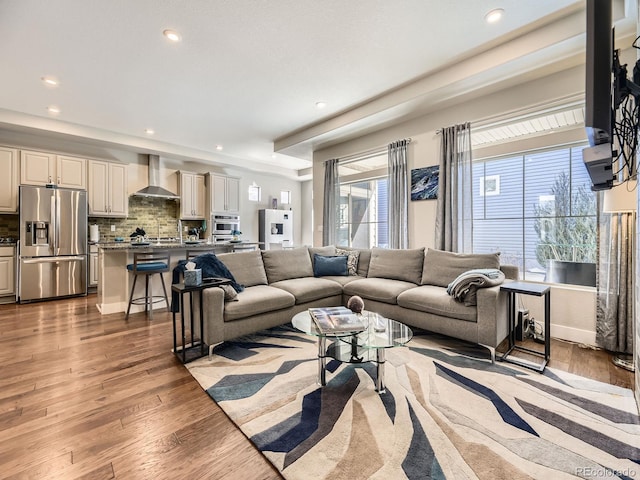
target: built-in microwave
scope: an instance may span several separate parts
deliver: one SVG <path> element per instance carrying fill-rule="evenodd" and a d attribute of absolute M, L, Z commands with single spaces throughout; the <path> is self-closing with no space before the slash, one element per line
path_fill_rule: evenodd
<path fill-rule="evenodd" d="M 219 214 L 212 214 L 212 235 L 233 235 L 234 231 L 240 231 L 240 219 L 239 215 Z"/>

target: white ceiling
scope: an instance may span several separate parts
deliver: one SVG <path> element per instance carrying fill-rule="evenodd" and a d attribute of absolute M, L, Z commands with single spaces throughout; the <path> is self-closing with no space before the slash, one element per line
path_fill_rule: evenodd
<path fill-rule="evenodd" d="M 64 135 L 87 142 L 102 143 L 144 153 L 155 153 L 293 174 L 310 166 L 311 150 L 422 112 L 467 91 L 549 70 L 550 65 L 584 52 L 584 0 L 348 0 L 0 0 L 0 64 L 2 68 L 0 95 L 0 129 Z M 506 10 L 501 22 L 489 26 L 482 17 L 497 6 Z M 164 29 L 175 29 L 183 36 L 180 43 L 170 43 L 161 35 Z M 40 79 L 51 74 L 60 80 L 60 86 L 48 89 Z M 62 111 L 56 117 L 46 112 L 49 105 L 57 105 Z M 326 101 L 327 107 L 319 111 L 315 102 Z M 152 138 L 144 133 L 147 127 L 156 131 Z"/>

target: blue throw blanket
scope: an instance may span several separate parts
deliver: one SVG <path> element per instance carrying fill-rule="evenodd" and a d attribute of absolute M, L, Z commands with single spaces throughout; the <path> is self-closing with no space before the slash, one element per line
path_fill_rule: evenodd
<path fill-rule="evenodd" d="M 195 257 L 190 260 L 195 263 L 197 268 L 202 270 L 202 279 L 211 277 L 224 278 L 231 280 L 231 286 L 239 293 L 244 290 L 244 286 L 237 283 L 234 277 L 223 262 L 219 260 L 215 254 L 207 253 Z M 186 267 L 187 260 L 180 260 L 177 265 L 173 270 L 172 284 L 179 283 L 183 277 L 183 273 Z M 179 294 L 176 292 L 172 292 L 172 311 L 179 312 Z"/>

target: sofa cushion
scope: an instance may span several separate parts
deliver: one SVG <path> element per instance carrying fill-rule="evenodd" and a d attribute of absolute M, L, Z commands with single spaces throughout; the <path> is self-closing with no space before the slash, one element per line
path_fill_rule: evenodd
<path fill-rule="evenodd" d="M 360 253 L 358 250 L 345 250 L 340 248 L 336 248 L 336 255 L 343 255 L 347 257 L 347 261 L 348 275 L 353 275 L 353 276 L 357 275 L 358 266 L 358 262 Z"/>
<path fill-rule="evenodd" d="M 438 315 L 472 322 L 476 322 L 477 318 L 477 306 L 466 306 L 462 303 L 456 301 L 447 293 L 445 288 L 429 285 L 424 285 L 405 291 L 398 295 L 397 304 L 402 307 Z"/>
<path fill-rule="evenodd" d="M 265 285 L 257 285 L 245 289 L 243 292 L 239 293 L 235 302 L 229 302 L 225 304 L 224 313 L 224 321 L 232 321 L 251 316 L 291 307 L 295 305 L 295 299 L 293 295 L 281 289 Z"/>
<path fill-rule="evenodd" d="M 262 257 L 264 264 L 265 270 L 269 284 L 288 279 L 306 277 L 313 277 L 313 270 L 307 246 L 300 248 L 281 250 L 270 250 L 262 251 Z"/>
<path fill-rule="evenodd" d="M 314 264 L 314 258 L 315 254 L 323 255 L 328 256 L 332 256 L 336 255 L 336 248 L 333 244 L 328 246 L 318 247 L 309 247 L 308 249 L 310 258 L 313 266 Z"/>
<path fill-rule="evenodd" d="M 307 277 L 280 281 L 269 285 L 272 287 L 281 289 L 286 291 L 294 296 L 296 304 L 301 304 L 320 299 L 334 296 L 341 295 L 342 291 L 341 285 L 333 281 L 322 278 Z"/>
<path fill-rule="evenodd" d="M 412 288 L 416 288 L 415 284 L 407 282 L 385 278 L 362 278 L 364 279 L 355 280 L 344 285 L 343 289 L 343 293 L 348 296 L 358 295 L 365 300 L 365 309 L 367 308 L 366 303 L 366 299 L 374 300 L 385 303 L 396 304 L 397 296 L 403 292 Z"/>
<path fill-rule="evenodd" d="M 434 285 L 442 287 L 446 287 L 461 274 L 469 270 L 476 269 L 500 269 L 500 260 L 499 253 L 483 254 L 469 254 L 448 252 L 440 250 L 428 249 L 424 259 L 424 264 L 421 285 Z"/>
<path fill-rule="evenodd" d="M 261 253 L 260 251 L 248 251 L 244 252 L 219 254 L 217 256 L 228 268 L 238 283 L 247 287 L 258 285 L 267 285 L 267 279 Z"/>
<path fill-rule="evenodd" d="M 345 276 L 348 274 L 347 263 L 347 256 L 338 255 L 334 256 L 328 256 L 316 254 L 315 253 L 313 267 L 315 277 L 319 277 L 332 275 L 337 276 Z"/>
<path fill-rule="evenodd" d="M 371 258 L 368 271 L 368 277 L 393 279 L 420 284 L 422 277 L 424 253 L 424 248 L 414 249 L 386 249 L 374 247 L 371 252 Z"/>
<path fill-rule="evenodd" d="M 362 277 L 358 275 L 349 275 L 345 276 L 326 276 L 321 278 L 325 279 L 330 280 L 335 282 L 343 286 L 355 280 L 358 280 L 367 277 Z"/>

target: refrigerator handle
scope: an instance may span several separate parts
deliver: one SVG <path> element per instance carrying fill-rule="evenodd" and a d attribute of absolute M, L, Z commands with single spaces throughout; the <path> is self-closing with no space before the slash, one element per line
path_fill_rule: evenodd
<path fill-rule="evenodd" d="M 20 260 L 24 264 L 35 264 L 50 263 L 67 262 L 82 261 L 86 261 L 86 256 L 62 256 L 60 257 L 40 257 L 24 259 Z"/>
<path fill-rule="evenodd" d="M 50 249 L 52 254 L 55 254 L 57 245 L 55 235 L 57 236 L 57 228 L 56 205 L 56 201 L 55 192 L 50 198 L 50 222 L 48 234 L 49 249 Z"/>
<path fill-rule="evenodd" d="M 59 254 L 60 242 L 60 234 L 59 230 L 60 224 L 60 200 L 59 195 L 56 190 L 54 194 L 55 204 L 55 250 L 54 252 L 57 256 Z"/>

